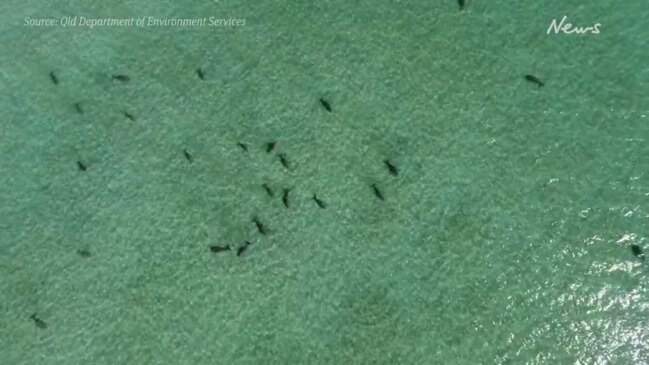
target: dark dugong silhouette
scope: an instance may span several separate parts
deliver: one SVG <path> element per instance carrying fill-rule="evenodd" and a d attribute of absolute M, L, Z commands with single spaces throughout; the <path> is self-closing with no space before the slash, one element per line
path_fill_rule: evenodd
<path fill-rule="evenodd" d="M 635 244 L 633 244 L 629 247 L 631 247 L 631 250 L 634 255 L 635 256 L 644 261 L 645 260 L 645 256 L 642 249 L 639 245 Z"/>

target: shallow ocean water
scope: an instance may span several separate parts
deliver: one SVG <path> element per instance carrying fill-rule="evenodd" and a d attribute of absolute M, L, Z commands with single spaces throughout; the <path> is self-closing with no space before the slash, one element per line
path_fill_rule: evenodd
<path fill-rule="evenodd" d="M 0 37 L 8 47 L 0 54 L 0 152 L 0 359 L 7 364 L 221 363 L 225 364 L 362 363 L 525 363 L 649 363 L 648 264 L 632 255 L 631 244 L 648 250 L 649 162 L 649 75 L 646 18 L 649 8 L 642 1 L 469 2 L 461 13 L 456 1 L 321 1 L 310 3 L 255 1 L 113 3 L 99 6 L 80 1 L 6 1 L 0 5 Z M 24 16 L 59 18 L 66 15 L 92 17 L 245 18 L 243 27 L 24 27 Z M 602 23 L 600 35 L 545 34 L 551 21 L 566 14 L 576 24 Z M 260 235 L 251 219 L 256 216 L 269 228 L 269 235 Z M 526 74 L 536 75 L 546 83 L 541 89 L 523 79 Z M 399 176 L 391 176 L 382 161 L 388 158 L 399 168 Z M 210 245 L 232 245 L 232 252 L 210 253 Z M 310 199 L 315 192 L 328 206 L 322 210 Z M 282 189 L 289 189 L 290 209 L 282 205 Z M 29 318 L 34 313 L 48 325 L 42 330 Z M 252 243 L 240 258 L 235 252 L 246 240 Z M 129 74 L 129 82 L 110 80 L 113 74 Z M 371 183 L 381 189 L 386 201 L 375 198 Z M 332 113 L 321 107 L 320 98 L 330 101 Z M 277 141 L 276 151 L 266 153 L 267 142 Z M 276 192 L 273 198 L 264 193 L 263 182 Z M 277 158 L 284 153 L 290 168 L 285 169 Z M 247 153 L 236 143 L 248 143 Z"/>

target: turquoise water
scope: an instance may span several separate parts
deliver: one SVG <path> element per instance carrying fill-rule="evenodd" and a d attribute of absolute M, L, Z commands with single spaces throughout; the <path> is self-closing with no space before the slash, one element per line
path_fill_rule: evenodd
<path fill-rule="evenodd" d="M 99 6 L 85 1 L 8 1 L 0 4 L 0 85 L 0 155 L 0 362 L 8 364 L 356 364 L 490 364 L 649 363 L 648 268 L 629 248 L 635 244 L 648 251 L 649 164 L 648 37 L 646 1 L 468 2 L 461 12 L 456 1 L 317 1 L 119 2 Z M 23 18 L 60 18 L 67 15 L 94 18 L 197 18 L 208 17 L 245 19 L 245 27 L 26 27 Z M 545 34 L 552 20 L 565 15 L 576 25 L 601 24 L 601 34 Z M 399 176 L 391 176 L 382 161 L 389 158 L 399 169 Z M 250 220 L 257 216 L 270 232 L 262 236 Z M 529 73 L 545 82 L 541 88 L 523 79 Z M 230 252 L 212 253 L 211 245 L 232 246 Z M 282 189 L 289 189 L 290 209 L 282 205 Z M 328 205 L 322 210 L 310 199 L 314 193 Z M 128 83 L 110 79 L 116 73 L 130 76 Z M 252 243 L 240 257 L 235 252 L 246 240 Z M 371 184 L 380 189 L 386 201 L 375 198 Z M 332 113 L 322 108 L 320 97 L 331 103 Z M 277 155 L 284 154 L 290 167 L 284 169 Z M 271 198 L 260 185 L 265 183 L 275 191 Z M 278 141 L 274 151 L 265 152 L 269 141 Z"/>

